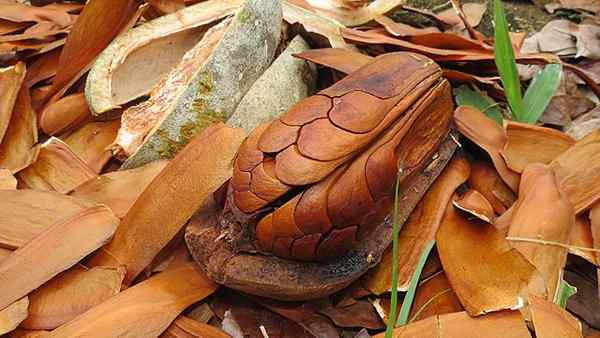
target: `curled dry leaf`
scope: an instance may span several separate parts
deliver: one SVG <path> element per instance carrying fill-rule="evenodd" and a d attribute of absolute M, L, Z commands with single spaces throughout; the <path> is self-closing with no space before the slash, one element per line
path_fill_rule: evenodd
<path fill-rule="evenodd" d="M 28 166 L 35 161 L 40 148 L 34 144 L 38 142 L 37 122 L 36 124 L 37 117 L 31 106 L 31 100 L 27 88 L 22 88 L 19 92 L 8 128 L 0 145 L 0 166 L 8 169 L 15 173 Z"/>
<path fill-rule="evenodd" d="M 122 292 L 85 312 L 69 322 L 57 328 L 44 337 L 58 337 L 62 338 L 94 336 L 101 332 L 104 337 L 152 337 L 160 335 L 185 308 L 211 294 L 216 290 L 217 286 L 204 275 L 193 262 L 183 267 L 160 273 Z"/>
<path fill-rule="evenodd" d="M 28 167 L 17 174 L 22 183 L 27 187 L 38 190 L 55 191 L 62 193 L 67 193 L 81 184 L 93 178 L 97 177 L 97 174 L 81 159 L 71 150 L 69 146 L 57 138 L 51 137 L 42 145 L 38 155 L 36 161 Z"/>
<path fill-rule="evenodd" d="M 244 2 L 240 0 L 209 0 L 189 7 L 172 14 L 163 16 L 136 27 L 117 37 L 98 57 L 90 71 L 86 84 L 86 96 L 93 114 L 99 115 L 121 106 L 133 100 L 149 93 L 151 88 L 180 61 L 184 54 L 200 41 L 208 28 L 207 25 L 232 13 Z"/>
<path fill-rule="evenodd" d="M 13 108 L 17 99 L 18 93 L 25 76 L 25 64 L 20 62 L 13 66 L 0 69 L 0 93 L 3 93 L 0 97 L 0 141 L 1 143 L 8 127 L 13 113 Z"/>
<path fill-rule="evenodd" d="M 569 244 L 573 247 L 569 247 L 568 252 L 578 256 L 597 266 L 599 261 L 596 258 L 596 254 L 589 250 L 585 250 L 585 248 L 595 248 L 594 246 L 592 230 L 590 221 L 586 215 L 581 215 L 576 217 L 575 222 L 571 230 L 569 238 Z"/>
<path fill-rule="evenodd" d="M 468 183 L 470 187 L 479 192 L 490 202 L 496 214 L 503 215 L 508 208 L 516 201 L 516 197 L 513 191 L 504 183 L 496 170 L 486 162 L 482 161 L 474 161 L 470 164 L 472 168 Z"/>
<path fill-rule="evenodd" d="M 261 124 L 278 117 L 296 103 L 302 99 L 310 95 L 315 91 L 317 79 L 317 70 L 313 64 L 293 56 L 293 54 L 307 50 L 311 48 L 301 36 L 297 35 L 252 86 L 243 98 L 227 122 L 229 126 L 244 128 L 248 134 Z M 271 95 L 265 95 L 265 93 L 278 93 Z"/>
<path fill-rule="evenodd" d="M 24 81 L 26 87 L 30 88 L 39 82 L 50 78 L 56 74 L 58 67 L 58 63 L 61 51 L 63 51 L 59 48 L 56 48 L 40 56 L 37 60 L 33 62 L 29 68 Z"/>
<path fill-rule="evenodd" d="M 74 267 L 55 277 L 34 291 L 29 296 L 29 314 L 26 320 L 22 322 L 20 326 L 27 329 L 51 330 L 71 320 L 80 314 L 112 297 L 120 291 L 125 272 L 124 267 L 97 267 L 90 269 L 79 267 Z"/>
<path fill-rule="evenodd" d="M 28 310 L 29 302 L 28 297 L 23 297 L 2 310 L 0 310 L 0 335 L 3 335 L 17 328 L 22 321 L 28 316 Z"/>
<path fill-rule="evenodd" d="M 593 241 L 593 247 L 596 249 L 600 249 L 600 203 L 596 203 L 591 209 L 589 215 L 590 222 L 591 228 L 591 233 Z M 596 259 L 600 264 L 600 253 L 596 253 Z"/>
<path fill-rule="evenodd" d="M 308 0 L 287 0 L 289 3 L 297 5 L 320 15 L 320 16 L 328 18 L 347 27 L 363 25 L 374 19 L 376 17 L 381 16 L 400 6 L 406 2 L 402 0 L 378 0 L 370 2 L 366 1 L 354 1 L 358 3 L 351 1 L 330 1 Z"/>
<path fill-rule="evenodd" d="M 15 177 L 12 174 L 10 170 L 6 169 L 0 168 L 0 190 L 16 190 L 17 185 L 17 181 Z"/>
<path fill-rule="evenodd" d="M 40 330 L 28 330 L 17 328 L 17 329 L 11 332 L 8 336 L 8 338 L 40 338 L 44 337 L 44 335 L 48 333 L 48 331 Z"/>
<path fill-rule="evenodd" d="M 493 207 L 490 203 L 481 193 L 476 190 L 470 189 L 462 196 L 453 202 L 454 206 L 488 223 L 493 223 L 495 216 Z"/>
<path fill-rule="evenodd" d="M 174 12 L 186 7 L 185 6 L 185 0 L 149 0 L 148 2 L 152 7 L 152 8 L 156 10 L 161 14 L 165 14 Z"/>
<path fill-rule="evenodd" d="M 417 28 L 400 22 L 396 22 L 392 19 L 386 16 L 380 15 L 375 17 L 374 16 L 374 20 L 385 28 L 387 32 L 393 35 L 398 37 L 402 37 L 418 35 L 431 33 L 435 33 L 439 32 L 439 29 L 435 27 Z"/>
<path fill-rule="evenodd" d="M 539 272 L 515 249 L 511 247 L 500 232 L 491 225 L 477 219 L 469 220 L 461 216 L 453 206 L 449 203 L 437 234 L 437 248 L 444 270 L 453 289 L 469 314 L 475 316 L 506 309 L 517 309 L 523 306 L 526 295 L 530 293 L 545 295 L 546 293 L 543 279 Z"/>
<path fill-rule="evenodd" d="M 407 290 L 423 250 L 430 241 L 434 239 L 444 213 L 444 209 L 439 206 L 447 205 L 456 189 L 468 179 L 470 172 L 470 165 L 463 156 L 455 156 L 444 169 L 442 173 L 429 189 L 412 212 L 403 226 L 399 236 L 398 247 L 398 289 L 403 291 Z M 391 291 L 392 261 L 392 250 L 389 246 L 385 252 L 380 263 L 364 277 L 363 284 L 368 290 L 377 295 Z"/>
<path fill-rule="evenodd" d="M 555 337 L 574 338 L 582 338 L 582 330 L 581 323 L 569 313 L 556 304 L 539 297 L 531 296 L 528 299 L 531 316 L 537 338 L 551 338 Z"/>
<path fill-rule="evenodd" d="M 549 245 L 534 241 L 550 242 L 568 245 L 571 230 L 575 222 L 574 211 L 565 194 L 561 189 L 554 172 L 551 167 L 541 164 L 531 164 L 526 167 L 523 173 L 519 190 L 519 198 L 515 204 L 507 239 L 511 239 L 511 246 L 520 252 L 543 276 L 548 292 L 548 300 L 553 301 L 557 295 L 563 268 L 566 262 L 568 248 L 556 245 Z M 531 239 L 535 242 L 527 242 Z"/>
<path fill-rule="evenodd" d="M 0 210 L 2 210 L 2 216 L 0 219 L 0 247 L 15 249 L 22 246 L 41 233 L 53 224 L 61 220 L 74 215 L 87 208 L 94 206 L 96 204 L 82 199 L 66 196 L 56 192 L 29 190 L 0 190 Z"/>
<path fill-rule="evenodd" d="M 96 57 L 123 28 L 133 24 L 132 19 L 137 21 L 136 12 L 139 5 L 136 0 L 127 0 L 111 3 L 101 0 L 92 0 L 87 2 L 83 10 L 69 33 L 59 59 L 59 65 L 57 73 L 53 81 L 49 95 L 61 96 L 81 75 L 87 71 Z"/>
<path fill-rule="evenodd" d="M 85 97 L 83 93 L 77 93 L 62 98 L 46 106 L 40 114 L 40 127 L 47 135 L 55 135 L 69 130 L 79 125 L 90 117 L 90 112 Z"/>
<path fill-rule="evenodd" d="M 346 74 L 349 74 L 357 70 L 374 59 L 371 56 L 354 51 L 342 48 L 322 48 L 320 49 L 312 49 L 293 55 L 295 56 L 312 62 L 321 65 L 337 70 Z"/>
<path fill-rule="evenodd" d="M 137 199 L 156 176 L 164 169 L 168 162 L 165 160 L 159 160 L 147 164 L 141 167 L 133 169 L 111 172 L 92 179 L 75 188 L 70 194 L 71 196 L 107 205 L 117 217 L 123 218 Z"/>
<path fill-rule="evenodd" d="M 319 45 L 324 45 L 320 47 L 342 48 L 354 50 L 354 46 L 346 43 L 342 35 L 341 30 L 344 26 L 338 22 L 324 16 L 318 14 L 300 6 L 295 5 L 289 1 L 282 2 L 284 20 L 290 24 L 300 24 L 307 32 L 316 34 L 328 40 L 326 44 L 316 44 Z"/>
<path fill-rule="evenodd" d="M 190 139 L 211 123 L 227 120 L 245 94 L 271 63 L 280 40 L 282 20 L 280 2 L 269 0 L 248 0 L 238 10 L 233 18 L 212 27 L 200 42 L 187 52 L 179 64 L 168 73 L 153 89 L 149 100 L 127 110 L 122 117 L 122 125 L 115 143 L 114 152 L 121 156 L 125 155 L 130 156 L 122 167 L 132 168 L 160 158 L 171 158 L 188 143 Z"/>
<path fill-rule="evenodd" d="M 319 310 L 319 313 L 323 314 L 330 318 L 336 326 L 350 328 L 354 327 L 356 328 L 383 329 L 385 326 L 382 320 L 379 316 L 374 307 L 369 301 L 363 300 L 359 300 L 347 305 L 328 306 Z"/>
<path fill-rule="evenodd" d="M 91 266 L 114 265 L 125 264 L 127 272 L 124 284 L 130 284 L 134 279 L 152 260 L 165 245 L 181 230 L 183 226 L 202 204 L 205 199 L 222 185 L 232 172 L 232 161 L 245 135 L 242 129 L 234 129 L 218 123 L 206 129 L 189 143 L 161 172 L 148 186 L 129 210 L 122 222 L 112 242 L 90 260 Z M 136 242 L 130 239 L 137 238 Z"/>
<path fill-rule="evenodd" d="M 82 159 L 89 167 L 97 173 L 100 173 L 105 164 L 113 157 L 109 147 L 116 136 L 120 124 L 119 120 L 106 122 L 90 122 L 70 134 L 63 139 L 64 141 L 78 157 Z"/>
<path fill-rule="evenodd" d="M 548 164 L 558 156 L 572 146 L 576 141 L 566 134 L 554 129 L 542 127 L 530 124 L 522 123 L 511 121 L 505 121 L 505 128 L 507 141 L 500 153 L 506 161 L 506 165 L 512 170 L 518 173 L 522 173 L 525 167 L 531 163 L 539 163 Z"/>
<path fill-rule="evenodd" d="M 18 3 L 7 3 L 0 4 L 0 18 L 15 22 L 41 22 L 50 21 L 62 27 L 69 25 L 72 21 L 70 16 L 65 11 L 61 11 L 53 8 L 37 7 Z"/>
<path fill-rule="evenodd" d="M 501 152 L 504 148 L 507 142 L 507 136 L 503 129 L 493 120 L 489 118 L 479 110 L 470 106 L 459 106 L 454 113 L 454 120 L 459 131 L 465 136 L 487 152 L 500 176 L 511 189 L 516 192 L 519 185 L 519 175 L 507 167 L 506 163 L 502 157 Z"/>
<path fill-rule="evenodd" d="M 97 206 L 86 209 L 79 213 L 62 221 L 57 222 L 25 245 L 15 251 L 7 258 L 0 262 L 0 283 L 3 287 L 3 291 L 0 295 L 0 309 L 4 309 L 8 305 L 37 288 L 61 272 L 74 265 L 84 257 L 104 244 L 110 239 L 118 224 L 118 220 L 107 207 Z"/>
<path fill-rule="evenodd" d="M 420 282 L 415 295 L 409 316 L 410 322 L 425 319 L 429 317 L 448 313 L 459 312 L 463 310 L 459 300 L 450 285 L 444 272 L 441 271 L 428 278 Z"/>
<path fill-rule="evenodd" d="M 466 312 L 460 312 L 450 313 L 432 317 L 403 326 L 394 329 L 392 338 L 411 338 L 415 337 L 424 338 L 462 338 L 466 337 L 489 338 L 497 338 L 500 332 L 503 338 L 532 338 L 519 311 L 502 311 L 495 313 L 491 313 L 484 316 L 476 317 L 472 317 Z M 373 338 L 383 338 L 385 333 L 380 333 Z"/>
<path fill-rule="evenodd" d="M 486 5 L 481 3 L 466 3 L 461 6 L 464 13 L 465 17 L 470 25 L 474 27 L 478 26 L 483 16 L 486 11 Z M 438 17 L 447 23 L 455 27 L 458 26 L 462 29 L 464 28 L 464 24 L 454 8 L 449 8 L 438 13 L 437 12 Z"/>
<path fill-rule="evenodd" d="M 180 316 L 158 337 L 163 338 L 192 338 L 196 337 L 209 338 L 230 338 L 230 335 L 215 327 L 205 323 L 200 322 L 185 316 Z"/>
<path fill-rule="evenodd" d="M 12 250 L 6 249 L 4 248 L 0 248 L 0 261 L 1 261 L 8 257 L 12 252 Z"/>
<path fill-rule="evenodd" d="M 600 179 L 600 130 L 596 130 L 577 142 L 570 148 L 552 161 L 551 165 L 556 172 L 560 185 L 567 195 L 577 214 L 581 213 L 588 208 L 595 202 L 600 199 L 600 187 L 597 183 Z"/>

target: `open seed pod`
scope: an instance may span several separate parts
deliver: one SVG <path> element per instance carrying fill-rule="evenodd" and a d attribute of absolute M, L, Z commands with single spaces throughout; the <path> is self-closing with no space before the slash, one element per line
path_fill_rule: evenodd
<path fill-rule="evenodd" d="M 148 100 L 126 110 L 121 117 L 121 126 L 113 147 L 113 152 L 116 156 L 127 159 L 123 165 L 125 169 L 137 167 L 160 158 L 171 158 L 188 143 L 191 138 L 211 123 L 218 121 L 225 121 L 233 112 L 245 94 L 271 63 L 280 40 L 282 20 L 282 10 L 279 0 L 247 0 L 237 11 L 234 17 L 222 21 L 209 29 L 201 40 L 188 51 L 177 65 L 153 87 Z"/>
<path fill-rule="evenodd" d="M 421 55 L 399 52 L 380 56 L 332 86 L 299 102 L 278 119 L 258 127 L 252 132 L 239 149 L 223 209 L 217 217 L 204 217 L 192 221 L 186 232 L 186 241 L 194 258 L 212 279 L 229 287 L 253 294 L 285 300 L 298 300 L 322 297 L 347 286 L 379 261 L 382 253 L 391 241 L 391 221 L 388 215 L 393 205 L 396 175 L 400 175 L 400 222 L 405 219 L 452 155 L 456 145 L 448 138 L 453 106 L 449 84 L 441 75 L 441 69 L 431 60 Z"/>
<path fill-rule="evenodd" d="M 183 9 L 171 14 L 163 16 L 132 29 L 114 39 L 112 43 L 99 55 L 87 78 L 86 87 L 86 97 L 91 111 L 94 115 L 98 116 L 149 93 L 153 86 L 173 67 L 179 62 L 185 53 L 202 40 L 210 24 L 234 12 L 243 1 L 239 0 L 209 0 Z"/>

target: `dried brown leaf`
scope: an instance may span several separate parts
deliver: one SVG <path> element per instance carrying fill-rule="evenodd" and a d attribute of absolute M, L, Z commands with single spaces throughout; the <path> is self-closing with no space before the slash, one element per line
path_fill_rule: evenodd
<path fill-rule="evenodd" d="M 403 226 L 399 236 L 398 285 L 399 290 L 407 290 L 412 276 L 423 250 L 429 241 L 433 240 L 444 215 L 444 208 L 439 207 L 448 203 L 456 189 L 467 180 L 470 174 L 470 165 L 464 157 L 455 157 L 446 167 L 415 208 Z M 392 265 L 392 251 L 390 246 L 384 253 L 382 260 L 374 269 L 366 274 L 363 280 L 363 284 L 368 290 L 377 295 L 390 291 L 391 287 Z"/>
<path fill-rule="evenodd" d="M 79 198 L 104 204 L 110 207 L 117 217 L 123 218 L 137 199 L 151 182 L 165 167 L 169 162 L 166 160 L 159 160 L 150 163 L 138 168 L 111 172 L 92 179 L 82 184 L 73 190 L 69 195 Z"/>
<path fill-rule="evenodd" d="M 25 76 L 25 64 L 20 62 L 13 66 L 0 69 L 0 93 L 2 93 L 0 97 L 0 141 L 1 143 L 9 125 L 13 112 L 13 108 L 15 105 L 21 84 Z"/>
<path fill-rule="evenodd" d="M 33 190 L 0 190 L 0 210 L 2 210 L 2 217 L 0 217 L 0 247 L 14 249 L 22 246 L 41 233 L 53 224 L 95 205 L 95 203 L 81 199 L 67 196 L 54 192 L 39 191 Z"/>
<path fill-rule="evenodd" d="M 522 173 L 525 167 L 531 163 L 539 163 L 548 164 L 558 156 L 572 146 L 576 142 L 570 136 L 554 129 L 528 124 L 511 121 L 505 121 L 505 128 L 507 141 L 504 148 L 500 153 L 504 158 L 508 167 L 515 172 Z"/>
<path fill-rule="evenodd" d="M 94 266 L 121 264 L 126 266 L 127 270 L 125 284 L 130 284 L 133 280 L 152 260 L 165 245 L 181 230 L 183 226 L 209 195 L 222 185 L 232 172 L 232 161 L 245 135 L 243 129 L 232 129 L 220 123 L 207 128 L 189 142 L 147 187 L 130 209 L 120 225 L 113 241 L 93 258 L 90 263 Z M 130 241 L 134 237 L 137 241 Z"/>
<path fill-rule="evenodd" d="M 46 80 L 50 78 L 56 74 L 58 67 L 58 61 L 60 56 L 61 50 L 60 48 L 56 48 L 40 56 L 37 60 L 33 62 L 29 68 L 25 78 L 25 86 L 29 88 L 41 81 Z"/>
<path fill-rule="evenodd" d="M 11 338 L 40 338 L 44 337 L 44 335 L 48 333 L 48 331 L 40 330 L 28 330 L 17 328 L 17 329 L 9 333 L 8 337 Z"/>
<path fill-rule="evenodd" d="M 342 72 L 348 74 L 355 71 L 373 59 L 371 56 L 354 51 L 342 48 L 322 48 L 320 49 L 312 49 L 293 55 L 295 56 Z"/>
<path fill-rule="evenodd" d="M 436 27 L 418 28 L 405 24 L 401 22 L 397 22 L 387 16 L 379 15 L 374 18 L 374 20 L 385 28 L 387 32 L 395 36 L 402 37 L 418 35 L 426 34 L 431 33 L 436 33 L 440 31 Z"/>
<path fill-rule="evenodd" d="M 481 193 L 476 190 L 470 189 L 462 196 L 458 199 L 453 202 L 454 206 L 464 211 L 469 213 L 478 218 L 484 221 L 489 223 L 493 223 L 495 216 L 493 207 L 490 203 Z"/>
<path fill-rule="evenodd" d="M 531 315 L 537 338 L 552 338 L 556 337 L 571 338 L 582 338 L 582 330 L 581 323 L 573 316 L 556 304 L 539 297 L 531 296 L 528 298 Z"/>
<path fill-rule="evenodd" d="M 20 326 L 27 329 L 51 330 L 71 320 L 80 314 L 112 297 L 120 291 L 125 272 L 124 267 L 97 267 L 90 269 L 79 267 L 74 267 L 58 275 L 34 291 L 29 296 L 29 314 L 26 320 L 22 322 Z"/>
<path fill-rule="evenodd" d="M 377 0 L 370 2 L 362 0 L 354 1 L 330 1 L 326 2 L 310 0 L 286 0 L 290 3 L 329 19 L 336 21 L 347 27 L 363 25 L 374 19 L 376 16 L 381 16 L 402 5 L 406 1 L 400 0 Z"/>
<path fill-rule="evenodd" d="M 97 173 L 100 173 L 105 164 L 113 157 L 110 151 L 109 146 L 116 136 L 120 123 L 119 119 L 107 122 L 90 122 L 70 134 L 63 139 L 64 141 L 78 157 L 82 159 L 89 167 Z"/>
<path fill-rule="evenodd" d="M 193 262 L 183 267 L 160 273 L 122 292 L 85 312 L 66 324 L 59 327 L 46 336 L 66 338 L 71 337 L 91 337 L 100 333 L 106 337 L 152 337 L 160 335 L 185 308 L 213 293 L 218 286 L 208 279 Z"/>
<path fill-rule="evenodd" d="M 409 316 L 410 322 L 421 320 L 433 316 L 462 311 L 463 307 L 450 285 L 444 272 L 441 271 L 428 278 L 420 282 L 415 295 Z"/>
<path fill-rule="evenodd" d="M 12 174 L 10 170 L 6 169 L 0 168 L 0 190 L 16 190 L 17 185 L 17 181 L 15 177 Z"/>
<path fill-rule="evenodd" d="M 600 249 L 600 203 L 596 203 L 591 209 L 589 215 L 591 229 L 591 233 L 593 248 Z M 600 264 L 600 253 L 596 253 L 596 262 Z M 600 277 L 600 270 L 597 276 Z M 600 289 L 600 281 L 599 283 L 599 291 Z M 599 298 L 600 296 L 600 290 L 599 292 Z"/>
<path fill-rule="evenodd" d="M 342 35 L 341 30 L 344 26 L 343 25 L 324 16 L 323 16 L 287 1 L 282 2 L 283 12 L 283 16 L 286 22 L 293 24 L 297 23 L 301 24 L 306 31 L 309 32 L 315 33 L 327 39 L 329 46 L 336 48 L 354 49 L 354 46 L 346 43 Z"/>
<path fill-rule="evenodd" d="M 335 324 L 336 326 L 350 328 L 354 327 L 358 328 L 379 329 L 385 328 L 384 324 L 371 303 L 364 300 L 359 300 L 347 305 L 328 306 L 319 310 L 319 313 L 323 314 L 330 318 Z"/>
<path fill-rule="evenodd" d="M 62 193 L 67 193 L 83 183 L 93 178 L 97 177 L 97 174 L 80 158 L 71 150 L 69 146 L 57 138 L 52 137 L 42 145 L 37 158 L 35 162 L 28 167 L 17 174 L 19 178 L 27 187 L 39 190 L 56 191 Z"/>
<path fill-rule="evenodd" d="M 67 26 L 72 23 L 71 17 L 66 12 L 52 8 L 38 7 L 18 3 L 8 4 L 10 3 L 4 4 L 0 3 L 0 18 L 15 22 L 38 22 L 51 21 L 62 27 Z"/>
<path fill-rule="evenodd" d="M 36 121 L 37 117 L 31 106 L 31 101 L 29 96 L 29 92 L 26 88 L 22 88 L 19 92 L 14 108 L 10 123 L 0 147 L 0 167 L 5 167 L 15 173 L 28 166 L 35 161 L 39 151 L 39 146 L 34 145 L 38 142 L 37 123 Z"/>
<path fill-rule="evenodd" d="M 600 187 L 597 183 L 600 179 L 600 130 L 596 130 L 577 142 L 570 148 L 555 159 L 551 164 L 558 177 L 561 188 L 566 192 L 568 198 L 575 209 L 576 214 L 579 214 L 591 206 L 595 202 L 600 199 Z"/>
<path fill-rule="evenodd" d="M 182 315 L 177 318 L 159 337 L 162 338 L 212 338 L 228 338 L 231 336 L 219 329 L 208 324 L 203 323 Z"/>
<path fill-rule="evenodd" d="M 496 170 L 486 162 L 482 161 L 475 161 L 471 163 L 471 175 L 468 182 L 470 187 L 481 193 L 491 204 L 496 214 L 502 215 L 516 200 L 516 197 L 512 190 L 504 183 Z"/>
<path fill-rule="evenodd" d="M 71 129 L 85 121 L 92 116 L 91 115 L 85 97 L 84 93 L 77 93 L 62 98 L 46 106 L 40 114 L 39 120 L 40 122 L 40 127 L 47 135 L 55 135 Z"/>
<path fill-rule="evenodd" d="M 185 1 L 183 0 L 149 0 L 148 3 L 161 14 L 165 14 L 174 12 L 183 8 L 185 8 Z"/>
<path fill-rule="evenodd" d="M 591 225 L 590 221 L 587 216 L 581 215 L 576 217 L 575 222 L 571 230 L 569 238 L 569 243 L 572 247 L 568 249 L 569 253 L 576 255 L 586 260 L 595 265 L 599 265 L 595 253 L 589 250 L 581 249 L 584 248 L 594 248 L 594 244 Z"/>
<path fill-rule="evenodd" d="M 487 152 L 500 176 L 511 189 L 516 192 L 519 185 L 519 175 L 507 167 L 506 163 L 500 153 L 504 148 L 507 142 L 507 137 L 505 131 L 497 123 L 475 108 L 468 106 L 459 106 L 454 113 L 454 120 L 459 131 L 465 136 Z"/>
<path fill-rule="evenodd" d="M 437 234 L 437 248 L 444 270 L 453 289 L 468 313 L 474 316 L 505 309 L 517 309 L 523 306 L 525 296 L 529 293 L 540 293 L 545 296 L 545 288 L 543 278 L 530 263 L 515 249 L 511 247 L 500 232 L 491 225 L 477 219 L 469 220 L 461 216 L 453 206 L 449 203 Z"/>
<path fill-rule="evenodd" d="M 0 283 L 3 287 L 3 291 L 0 295 L 0 308 L 3 308 L 37 288 L 61 272 L 76 264 L 81 259 L 101 246 L 110 239 L 118 224 L 118 220 L 107 207 L 101 206 L 86 209 L 79 213 L 62 221 L 57 222 L 25 245 L 15 251 L 7 258 L 0 262 Z"/>
<path fill-rule="evenodd" d="M 0 336 L 15 329 L 28 315 L 28 306 L 29 304 L 28 297 L 23 297 L 2 310 L 0 310 Z"/>

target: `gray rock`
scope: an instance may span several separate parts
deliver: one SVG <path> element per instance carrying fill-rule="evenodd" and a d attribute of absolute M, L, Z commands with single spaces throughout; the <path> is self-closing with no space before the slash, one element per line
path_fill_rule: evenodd
<path fill-rule="evenodd" d="M 313 93 L 316 87 L 317 73 L 315 65 L 307 61 L 297 58 L 292 55 L 306 50 L 310 48 L 304 39 L 298 34 L 269 68 L 254 84 L 241 101 L 234 113 L 228 120 L 227 124 L 245 129 L 247 134 L 260 124 L 273 119 L 285 112 L 294 104 Z"/>
<path fill-rule="evenodd" d="M 182 84 L 186 89 L 177 94 L 176 100 L 165 118 L 161 120 L 138 150 L 127 159 L 123 165 L 124 169 L 136 167 L 160 158 L 171 158 L 188 143 L 190 139 L 212 122 L 229 118 L 245 94 L 269 66 L 273 60 L 274 54 L 280 39 L 282 19 L 282 10 L 280 0 L 248 0 L 237 12 L 218 45 L 200 69 L 186 70 L 195 72 L 192 81 Z"/>

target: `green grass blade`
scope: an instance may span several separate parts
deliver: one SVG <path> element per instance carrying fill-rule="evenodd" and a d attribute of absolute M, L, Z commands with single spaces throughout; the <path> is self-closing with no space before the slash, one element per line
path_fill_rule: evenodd
<path fill-rule="evenodd" d="M 532 124 L 537 122 L 547 107 L 559 86 L 562 72 L 562 65 L 558 64 L 549 64 L 541 70 L 537 72 L 525 93 L 523 103 L 523 114 L 520 121 L 523 122 Z"/>
<path fill-rule="evenodd" d="M 461 85 L 453 90 L 457 104 L 460 106 L 471 106 L 476 108 L 485 113 L 489 117 L 496 121 L 498 124 L 502 125 L 503 121 L 503 116 L 500 108 L 495 101 L 484 93 L 477 90 L 474 90 L 465 85 Z"/>
<path fill-rule="evenodd" d="M 520 120 L 523 113 L 523 108 L 522 95 L 518 73 L 513 49 L 509 35 L 508 27 L 503 6 L 500 0 L 494 0 L 494 38 L 495 62 L 498 69 L 508 102 L 513 113 L 515 119 Z"/>
<path fill-rule="evenodd" d="M 398 293 L 397 287 L 398 281 L 398 240 L 400 228 L 398 221 L 398 205 L 400 201 L 399 198 L 400 175 L 398 174 L 396 179 L 393 218 L 393 227 L 392 262 L 392 270 L 391 293 L 391 301 L 386 330 L 385 334 L 385 338 L 392 338 L 393 329 L 397 311 Z"/>
<path fill-rule="evenodd" d="M 410 282 L 409 287 L 404 299 L 398 319 L 395 326 L 400 326 L 408 324 L 408 318 L 413 301 L 423 268 L 428 257 L 435 244 L 435 240 L 431 240 L 426 246 L 423 250 L 420 257 L 417 265 Z"/>
<path fill-rule="evenodd" d="M 559 291 L 554 302 L 560 306 L 564 309 L 566 308 L 567 302 L 570 297 L 577 293 L 577 288 L 573 286 L 572 286 L 567 282 L 565 280 L 561 280 L 559 287 Z"/>

